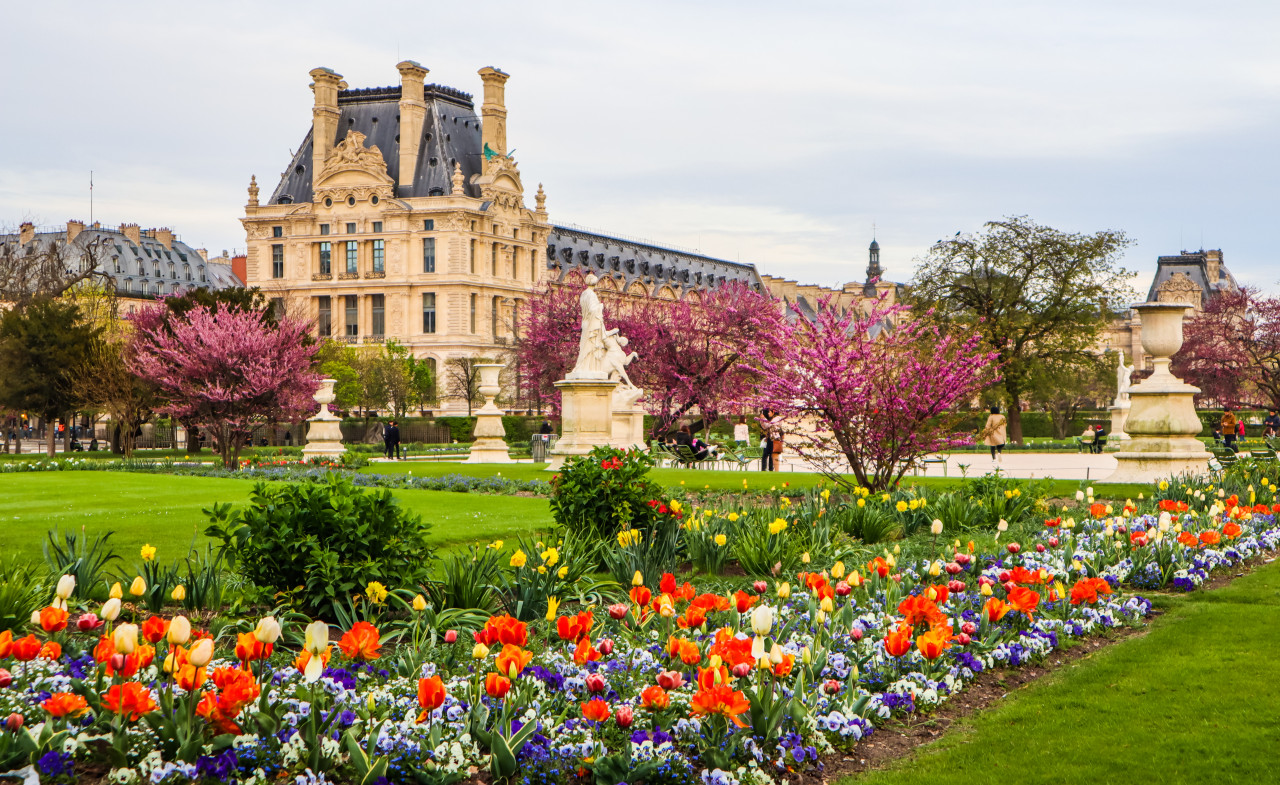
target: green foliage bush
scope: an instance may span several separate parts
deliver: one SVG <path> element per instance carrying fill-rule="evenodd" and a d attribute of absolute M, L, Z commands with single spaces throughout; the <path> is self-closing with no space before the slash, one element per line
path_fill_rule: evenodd
<path fill-rule="evenodd" d="M 646 454 L 636 450 L 625 451 L 605 446 L 598 446 L 589 454 L 568 463 L 552 480 L 550 503 L 551 512 L 557 524 L 577 534 L 601 540 L 611 540 L 624 528 L 650 530 L 657 512 L 648 502 L 663 499 L 664 489 L 646 476 L 654 461 Z"/>
<path fill-rule="evenodd" d="M 26 630 L 33 612 L 45 606 L 53 596 L 54 586 L 45 571 L 36 564 L 13 556 L 0 564 L 0 630 L 13 630 L 15 637 Z"/>
<path fill-rule="evenodd" d="M 257 586 L 291 597 L 299 609 L 332 618 L 333 606 L 363 592 L 368 583 L 377 580 L 389 588 L 416 587 L 426 584 L 434 554 L 427 540 L 431 525 L 402 509 L 388 490 L 362 491 L 347 478 L 332 473 L 321 483 L 256 484 L 247 506 L 233 510 L 231 504 L 220 504 L 205 512 L 212 521 L 205 534 L 220 542 L 230 564 Z"/>

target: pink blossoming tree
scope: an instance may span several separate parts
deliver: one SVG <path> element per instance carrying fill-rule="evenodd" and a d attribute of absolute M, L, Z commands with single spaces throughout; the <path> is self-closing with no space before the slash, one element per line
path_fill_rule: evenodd
<path fill-rule="evenodd" d="M 994 354 L 979 352 L 980 335 L 962 339 L 941 334 L 938 329 L 905 317 L 893 328 L 887 325 L 905 309 L 886 304 L 881 297 L 867 312 L 855 308 L 843 312 L 827 299 L 819 303 L 814 321 L 802 317 L 788 320 L 771 340 L 754 343 L 746 351 L 745 369 L 755 378 L 741 399 L 748 406 L 771 409 L 779 414 L 775 427 L 800 456 L 838 484 L 847 487 L 863 486 L 877 492 L 892 486 L 927 454 L 972 442 L 972 435 L 959 433 L 960 407 L 967 405 L 993 378 Z"/>
<path fill-rule="evenodd" d="M 624 295 L 597 288 L 605 307 L 606 327 L 618 329 L 630 341 L 627 349 L 639 355 L 627 372 L 633 382 L 646 391 L 642 403 L 654 419 L 654 433 L 665 432 L 694 409 L 708 426 L 724 413 L 745 382 L 741 365 L 743 348 L 776 331 L 782 321 L 778 303 L 737 283 L 729 283 L 678 301 Z M 553 285 L 531 298 L 521 318 L 515 360 L 526 395 L 558 409 L 558 394 L 552 385 L 572 368 L 577 355 L 581 318 L 578 297 L 584 285 L 579 282 Z"/>
<path fill-rule="evenodd" d="M 1244 287 L 1236 291 L 1218 293 L 1208 299 L 1202 311 L 1188 318 L 1185 324 L 1183 348 L 1173 357 L 1172 371 L 1202 389 L 1201 399 L 1228 406 L 1280 408 L 1280 298 L 1264 296 L 1257 288 Z"/>
<path fill-rule="evenodd" d="M 285 316 L 271 326 L 258 311 L 223 309 L 213 312 L 207 306 L 198 306 L 179 316 L 160 306 L 135 312 L 133 346 L 136 358 L 136 372 L 157 385 L 167 402 L 160 410 L 202 430 L 211 437 L 225 467 L 236 468 L 240 448 L 257 425 L 273 422 L 297 422 L 314 412 L 319 376 L 311 370 L 316 347 L 308 339 L 308 324 Z"/>

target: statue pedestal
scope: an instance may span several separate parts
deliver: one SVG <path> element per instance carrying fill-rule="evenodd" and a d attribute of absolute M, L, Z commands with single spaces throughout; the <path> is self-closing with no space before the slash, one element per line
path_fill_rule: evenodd
<path fill-rule="evenodd" d="M 1106 437 L 1109 447 L 1113 441 L 1126 441 L 1131 439 L 1126 430 L 1126 425 L 1129 414 L 1131 410 L 1131 403 L 1121 406 L 1112 406 L 1108 408 L 1111 415 L 1111 425 Z"/>
<path fill-rule="evenodd" d="M 588 454 L 597 445 L 609 445 L 613 443 L 613 394 L 618 382 L 607 379 L 566 379 L 553 383 L 562 395 L 561 413 L 562 423 L 562 435 L 550 452 L 548 470 L 559 470 L 569 458 Z"/>
<path fill-rule="evenodd" d="M 644 429 L 644 411 L 637 403 L 644 391 L 633 387 L 619 387 L 614 394 L 612 416 L 612 435 L 611 444 L 620 449 L 646 449 Z"/>
<path fill-rule="evenodd" d="M 1131 407 L 1124 426 L 1131 439 L 1116 456 L 1118 463 L 1116 471 L 1106 478 L 1105 482 L 1152 483 L 1184 473 L 1200 473 L 1204 471 L 1211 456 L 1197 437 L 1203 426 L 1195 410 L 1193 397 L 1200 390 L 1176 378 L 1169 370 L 1170 357 L 1182 346 L 1182 318 L 1188 306 L 1170 303 L 1146 303 L 1135 307 L 1142 321 L 1142 341 L 1145 350 L 1153 355 L 1153 375 L 1129 390 Z"/>
<path fill-rule="evenodd" d="M 318 390 L 315 395 L 315 400 L 321 404 L 320 411 L 309 420 L 309 429 L 307 435 L 307 443 L 301 452 L 305 461 L 315 458 L 341 459 L 345 452 L 340 427 L 340 419 L 331 413 L 327 405 L 335 399 L 333 391 L 336 379 L 322 379 Z"/>
<path fill-rule="evenodd" d="M 505 431 L 502 421 L 503 412 L 495 405 L 495 399 L 501 390 L 498 378 L 503 364 L 476 364 L 480 376 L 480 391 L 486 400 L 485 404 L 475 412 L 476 424 L 473 433 L 475 437 L 466 463 L 514 463 L 504 439 Z"/>

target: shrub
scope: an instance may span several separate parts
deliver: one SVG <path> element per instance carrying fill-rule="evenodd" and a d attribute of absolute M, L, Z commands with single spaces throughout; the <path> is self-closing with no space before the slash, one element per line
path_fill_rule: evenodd
<path fill-rule="evenodd" d="M 205 511 L 212 521 L 205 534 L 220 541 L 228 562 L 254 584 L 292 597 L 297 606 L 316 614 L 332 614 L 335 604 L 363 591 L 370 582 L 378 581 L 389 587 L 413 587 L 426 583 L 434 555 L 426 540 L 431 527 L 418 516 L 405 512 L 387 490 L 366 492 L 356 488 L 349 479 L 332 473 L 324 482 L 278 485 L 256 484 L 247 507 L 235 510 L 227 503 Z"/>
<path fill-rule="evenodd" d="M 38 565 L 15 556 L 0 564 L 0 630 L 12 630 L 15 637 L 25 630 L 33 612 L 46 605 L 53 595 L 53 590 L 44 571 Z"/>
<path fill-rule="evenodd" d="M 647 454 L 634 450 L 624 451 L 605 446 L 598 446 L 589 454 L 569 463 L 553 477 L 550 501 L 551 512 L 557 524 L 573 532 L 599 540 L 613 540 L 619 531 L 628 528 L 649 530 L 657 513 L 649 502 L 663 499 L 663 489 L 646 476 L 654 462 Z"/>
<path fill-rule="evenodd" d="M 90 535 L 82 531 L 79 535 L 73 531 L 61 533 L 55 528 L 47 533 L 47 538 L 43 545 L 44 558 L 52 575 L 59 576 L 70 574 L 75 576 L 76 584 L 73 597 L 88 598 L 96 587 L 104 580 L 107 567 L 113 562 L 120 560 L 120 556 L 108 545 L 112 532 Z"/>

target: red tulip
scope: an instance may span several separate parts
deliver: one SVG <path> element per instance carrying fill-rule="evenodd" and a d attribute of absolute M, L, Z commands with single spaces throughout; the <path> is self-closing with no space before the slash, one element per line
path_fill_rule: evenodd
<path fill-rule="evenodd" d="M 1046 549 L 1045 545 L 1039 542 L 1035 547 L 1036 553 L 1044 553 Z"/>
<path fill-rule="evenodd" d="M 824 682 L 823 688 L 826 693 L 830 695 L 837 694 L 840 690 L 841 686 L 839 682 L 833 679 Z"/>
<path fill-rule="evenodd" d="M 451 629 L 446 632 L 444 636 L 444 640 L 446 644 L 452 644 L 456 642 L 458 637 L 458 634 L 457 630 Z"/>
<path fill-rule="evenodd" d="M 766 592 L 768 588 L 767 582 L 762 580 L 758 580 L 753 583 L 753 588 L 757 593 L 762 594 Z"/>
<path fill-rule="evenodd" d="M 588 690 L 593 693 L 599 693 L 604 692 L 606 685 L 604 678 L 598 674 L 589 674 L 585 681 Z"/>
<path fill-rule="evenodd" d="M 1057 547 L 1061 543 L 1057 537 L 1050 537 L 1047 544 L 1051 547 Z"/>
<path fill-rule="evenodd" d="M 95 613 L 85 613 L 77 619 L 76 624 L 77 628 L 81 631 L 88 631 L 96 629 L 102 626 L 105 622 L 99 618 Z"/>
<path fill-rule="evenodd" d="M 965 590 L 966 586 L 964 582 L 959 580 L 953 580 L 948 582 L 947 587 L 950 593 L 956 593 L 962 592 Z"/>
<path fill-rule="evenodd" d="M 1009 570 L 1004 570 L 999 573 L 998 578 L 999 582 L 1003 584 L 1007 583 L 1011 580 L 1012 574 Z"/>
<path fill-rule="evenodd" d="M 24 720 L 23 715 L 16 712 L 9 714 L 5 721 L 5 729 L 15 733 L 23 728 Z"/>
<path fill-rule="evenodd" d="M 684 684 L 683 676 L 680 672 L 674 671 L 663 671 L 658 674 L 657 680 L 659 685 L 666 690 L 676 689 Z"/>
<path fill-rule="evenodd" d="M 114 670 L 123 670 L 126 663 L 126 655 L 117 653 L 112 655 L 109 661 L 110 667 Z"/>
<path fill-rule="evenodd" d="M 961 626 L 961 631 L 965 634 L 971 635 L 975 633 L 977 629 L 977 625 L 972 622 L 964 622 Z"/>
<path fill-rule="evenodd" d="M 842 580 L 835 585 L 835 592 L 837 595 L 842 597 L 847 596 L 851 593 L 851 587 L 846 581 Z"/>
<path fill-rule="evenodd" d="M 614 646 L 612 640 L 607 639 L 599 642 L 596 646 L 597 650 L 603 655 L 608 655 L 612 653 Z"/>
<path fill-rule="evenodd" d="M 0 668 L 0 689 L 7 688 L 12 682 L 12 677 L 10 672 L 6 669 Z"/>
<path fill-rule="evenodd" d="M 958 644 L 962 646 L 967 645 L 972 641 L 969 635 L 963 632 L 962 632 L 956 636 L 955 640 Z"/>
<path fill-rule="evenodd" d="M 623 705 L 617 708 L 614 713 L 615 719 L 619 727 L 624 728 L 629 728 L 633 721 L 633 711 L 632 707 Z"/>
<path fill-rule="evenodd" d="M 1016 554 L 1020 551 L 1021 547 L 1018 543 L 1014 542 L 1015 543 L 1009 543 L 1006 547 L 1010 554 Z"/>
<path fill-rule="evenodd" d="M 620 620 L 628 616 L 629 608 L 626 604 L 620 603 L 609 605 L 608 610 L 610 617 L 616 620 Z"/>
<path fill-rule="evenodd" d="M 951 575 L 957 574 L 963 570 L 963 567 L 957 562 L 953 561 L 948 563 L 945 567 L 946 572 Z"/>
<path fill-rule="evenodd" d="M 956 553 L 954 556 L 954 561 L 958 564 L 963 566 L 968 564 L 972 558 L 969 554 L 963 553 Z"/>

